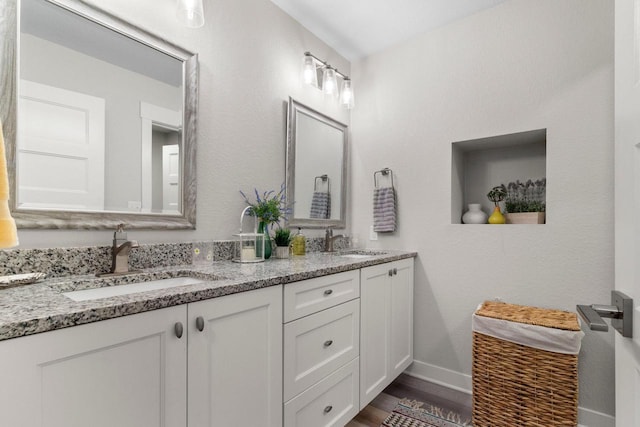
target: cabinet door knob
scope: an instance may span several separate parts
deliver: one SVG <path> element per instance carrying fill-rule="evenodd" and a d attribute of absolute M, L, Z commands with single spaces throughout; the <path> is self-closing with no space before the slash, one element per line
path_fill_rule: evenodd
<path fill-rule="evenodd" d="M 333 344 L 333 340 L 328 340 L 324 342 L 324 347 L 328 347 L 332 345 Z"/>
<path fill-rule="evenodd" d="M 393 270 L 391 269 L 388 270 L 388 275 L 391 277 L 393 274 Z"/>
<path fill-rule="evenodd" d="M 333 409 L 331 405 L 329 405 L 324 408 L 324 412 L 325 414 L 331 412 L 332 408 Z"/>
<path fill-rule="evenodd" d="M 183 324 L 180 322 L 176 322 L 174 326 L 174 329 L 176 337 L 179 339 L 183 336 Z"/>
<path fill-rule="evenodd" d="M 333 291 L 331 290 L 333 289 L 327 289 L 329 290 L 325 290 L 324 293 L 325 296 L 331 295 Z"/>
<path fill-rule="evenodd" d="M 203 331 L 204 329 L 204 319 L 202 316 L 198 316 L 196 319 L 196 327 L 199 331 Z"/>
<path fill-rule="evenodd" d="M 396 275 L 397 275 L 397 268 L 394 268 L 393 270 L 393 274 Z"/>

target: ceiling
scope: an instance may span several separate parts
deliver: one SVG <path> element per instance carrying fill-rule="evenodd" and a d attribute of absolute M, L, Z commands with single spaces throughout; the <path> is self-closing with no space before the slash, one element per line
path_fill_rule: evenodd
<path fill-rule="evenodd" d="M 412 37 L 498 4 L 506 0 L 331 0 L 270 0 L 347 59 L 354 60 L 367 56 Z"/>

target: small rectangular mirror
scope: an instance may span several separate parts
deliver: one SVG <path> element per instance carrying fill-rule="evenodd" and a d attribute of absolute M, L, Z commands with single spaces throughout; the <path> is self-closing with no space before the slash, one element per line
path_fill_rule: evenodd
<path fill-rule="evenodd" d="M 290 98 L 288 106 L 287 131 L 286 180 L 287 203 L 292 207 L 292 213 L 289 219 L 289 225 L 311 228 L 337 227 L 343 229 L 346 225 L 346 188 L 348 141 L 348 126 L 341 123 Z"/>

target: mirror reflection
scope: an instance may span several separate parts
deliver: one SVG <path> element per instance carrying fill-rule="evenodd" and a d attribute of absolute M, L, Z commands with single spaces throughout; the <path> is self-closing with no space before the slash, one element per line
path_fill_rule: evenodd
<path fill-rule="evenodd" d="M 287 201 L 292 204 L 293 212 L 289 222 L 293 226 L 320 227 L 334 226 L 345 227 L 345 188 L 347 141 L 347 126 L 291 99 L 289 105 L 287 157 Z"/>
<path fill-rule="evenodd" d="M 20 1 L 19 54 L 17 88 L 17 121 L 16 156 L 17 209 L 105 212 L 152 213 L 180 215 L 182 211 L 183 139 L 184 61 L 167 54 L 52 3 L 42 0 Z"/>

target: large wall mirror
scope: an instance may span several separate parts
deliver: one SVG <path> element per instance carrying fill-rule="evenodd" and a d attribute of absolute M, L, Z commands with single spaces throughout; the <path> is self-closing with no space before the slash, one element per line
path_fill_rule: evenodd
<path fill-rule="evenodd" d="M 293 211 L 289 219 L 289 225 L 309 227 L 333 227 L 342 228 L 346 227 L 346 188 L 348 141 L 348 131 L 347 126 L 290 98 L 288 106 L 286 173 L 287 202 L 291 205 Z"/>
<path fill-rule="evenodd" d="M 197 56 L 160 38 L 78 0 L 0 0 L 1 107 L 0 118 L 4 125 L 11 189 L 10 202 L 13 215 L 19 228 L 111 228 L 120 222 L 131 228 L 167 229 L 195 228 L 195 168 L 197 88 Z"/>

